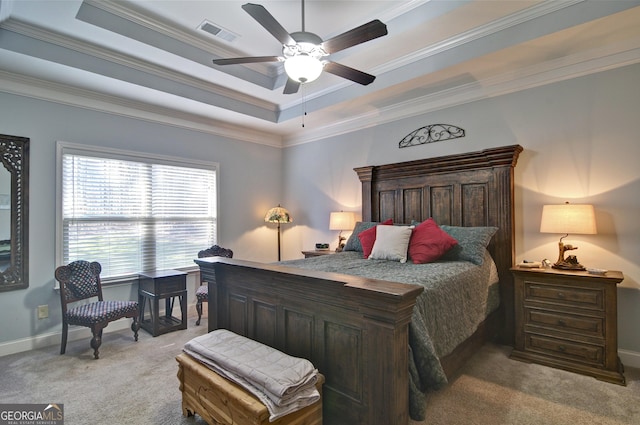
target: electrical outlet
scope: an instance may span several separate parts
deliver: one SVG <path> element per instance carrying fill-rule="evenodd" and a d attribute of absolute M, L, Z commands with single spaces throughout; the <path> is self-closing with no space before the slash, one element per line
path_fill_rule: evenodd
<path fill-rule="evenodd" d="M 41 319 L 48 318 L 49 314 L 49 310 L 48 305 L 39 305 L 37 309 L 38 319 Z"/>

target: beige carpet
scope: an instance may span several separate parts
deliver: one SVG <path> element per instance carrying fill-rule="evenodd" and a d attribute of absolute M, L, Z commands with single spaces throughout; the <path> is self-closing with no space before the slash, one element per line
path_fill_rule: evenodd
<path fill-rule="evenodd" d="M 190 318 L 188 330 L 174 332 L 154 338 L 141 329 L 139 342 L 134 342 L 130 331 L 118 331 L 104 335 L 99 360 L 94 360 L 87 340 L 69 342 L 66 355 L 59 355 L 59 345 L 0 358 L 0 403 L 64 403 L 65 424 L 134 424 L 138 425 L 175 424 L 205 424 L 199 417 L 184 418 L 181 413 L 181 395 L 178 388 L 176 356 L 187 340 L 206 332 L 206 326 L 194 326 L 195 318 Z M 508 359 L 509 348 L 488 344 L 474 356 L 448 387 L 427 397 L 428 417 L 426 421 L 411 424 L 582 424 L 640 424 L 640 370 L 627 370 L 628 387 L 604 383 L 591 378 L 536 365 L 527 364 Z"/>
<path fill-rule="evenodd" d="M 412 422 L 412 424 L 465 424 L 469 425 L 500 424 L 539 425 L 584 424 L 640 424 L 640 370 L 627 368 L 625 375 L 627 382 L 626 387 L 599 381 L 593 378 L 534 364 L 524 363 L 509 359 L 510 347 L 487 344 L 465 365 L 459 374 L 444 390 L 427 395 L 427 419 L 423 422 Z"/>

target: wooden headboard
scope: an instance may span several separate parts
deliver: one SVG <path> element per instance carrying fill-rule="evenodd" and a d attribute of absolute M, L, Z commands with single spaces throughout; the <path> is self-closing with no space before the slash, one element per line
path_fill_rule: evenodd
<path fill-rule="evenodd" d="M 474 152 L 385 165 L 360 167 L 355 169 L 362 184 L 362 221 L 382 221 L 392 217 L 394 223 L 409 224 L 413 221 L 420 222 L 432 216 L 438 224 L 456 226 L 494 226 L 498 228 L 488 248 L 496 263 L 501 283 L 501 296 L 503 308 L 502 319 L 504 326 L 500 333 L 501 342 L 512 344 L 513 337 L 512 278 L 509 268 L 513 267 L 515 254 L 514 207 L 514 192 L 513 171 L 522 148 L 519 144 Z"/>

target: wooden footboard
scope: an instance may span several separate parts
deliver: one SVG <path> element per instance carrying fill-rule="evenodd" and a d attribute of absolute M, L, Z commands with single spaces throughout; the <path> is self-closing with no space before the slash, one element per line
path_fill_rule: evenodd
<path fill-rule="evenodd" d="M 325 377 L 323 392 L 323 415 L 327 424 L 408 425 L 408 327 L 416 297 L 423 291 L 422 287 L 339 274 L 308 271 L 281 266 L 215 257 L 196 260 L 205 281 L 209 281 L 209 330 L 224 328 L 278 349 L 288 354 L 309 359 Z"/>

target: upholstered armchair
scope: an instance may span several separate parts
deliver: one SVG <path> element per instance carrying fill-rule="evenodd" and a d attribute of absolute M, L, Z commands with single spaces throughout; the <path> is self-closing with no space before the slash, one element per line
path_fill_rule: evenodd
<path fill-rule="evenodd" d="M 196 309 L 198 314 L 198 318 L 195 325 L 199 325 L 201 321 L 202 311 L 202 302 L 208 302 L 208 284 L 203 281 L 202 275 L 201 274 L 200 285 L 196 292 L 197 303 L 196 304 Z M 198 258 L 219 256 L 220 257 L 233 258 L 233 250 L 223 248 L 217 245 L 215 245 L 210 248 L 203 250 L 199 251 Z"/>
<path fill-rule="evenodd" d="M 55 271 L 55 278 L 60 284 L 60 294 L 62 313 L 62 337 L 60 354 L 64 354 L 66 349 L 68 330 L 69 325 L 85 326 L 91 329 L 93 336 L 89 345 L 94 349 L 94 358 L 99 359 L 99 350 L 102 340 L 102 330 L 111 322 L 123 318 L 133 318 L 131 328 L 134 333 L 134 340 L 138 341 L 138 331 L 140 327 L 138 319 L 139 313 L 138 303 L 134 301 L 104 301 L 100 277 L 101 265 L 97 262 L 91 262 L 79 260 L 66 265 L 58 267 Z M 78 303 L 72 307 L 68 304 L 97 297 L 97 301 L 86 303 Z"/>

